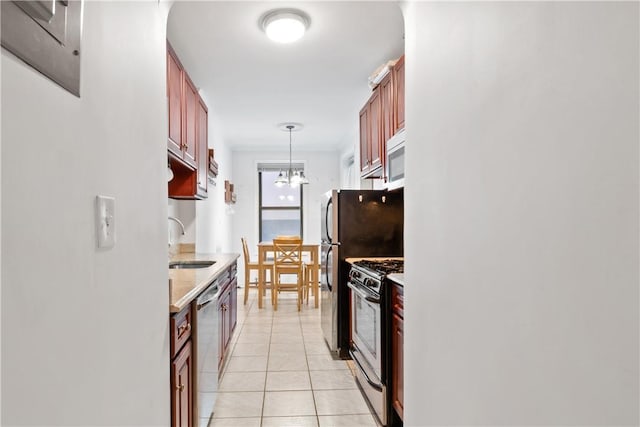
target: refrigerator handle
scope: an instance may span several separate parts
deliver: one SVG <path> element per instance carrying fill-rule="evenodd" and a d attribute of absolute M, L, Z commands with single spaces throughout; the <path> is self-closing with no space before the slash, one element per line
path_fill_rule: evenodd
<path fill-rule="evenodd" d="M 332 287 L 330 281 L 330 273 L 328 268 L 329 264 L 329 261 L 333 247 L 331 246 L 330 246 L 327 252 L 325 262 L 325 269 L 324 269 L 326 276 L 326 281 L 329 292 L 332 292 Z"/>
<path fill-rule="evenodd" d="M 332 198 L 329 198 L 329 200 L 326 206 L 325 219 L 325 224 L 326 236 L 327 240 L 329 243 L 331 242 L 330 231 L 328 226 L 329 214 L 332 202 Z"/>

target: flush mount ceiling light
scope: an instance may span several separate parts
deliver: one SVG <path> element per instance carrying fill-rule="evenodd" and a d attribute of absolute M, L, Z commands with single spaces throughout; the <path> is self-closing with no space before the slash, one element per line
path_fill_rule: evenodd
<path fill-rule="evenodd" d="M 261 27 L 269 38 L 274 41 L 280 43 L 291 43 L 301 38 L 309 26 L 310 21 L 307 15 L 302 11 L 295 9 L 279 9 L 269 12 L 264 15 L 261 20 Z"/>

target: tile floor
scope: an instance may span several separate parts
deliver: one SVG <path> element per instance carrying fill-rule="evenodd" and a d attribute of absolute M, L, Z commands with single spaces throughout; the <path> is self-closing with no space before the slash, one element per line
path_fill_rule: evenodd
<path fill-rule="evenodd" d="M 264 309 L 258 309 L 255 289 L 246 305 L 242 305 L 243 289 L 239 289 L 238 323 L 231 343 L 232 349 L 221 378 L 217 400 L 209 427 L 226 427 L 241 426 L 254 427 L 359 426 L 376 427 L 376 423 L 356 384 L 347 361 L 333 360 L 325 344 L 320 327 L 320 309 L 313 309 L 313 300 L 298 313 L 294 294 L 283 294 L 279 300 L 278 312 L 274 312 L 267 297 Z"/>

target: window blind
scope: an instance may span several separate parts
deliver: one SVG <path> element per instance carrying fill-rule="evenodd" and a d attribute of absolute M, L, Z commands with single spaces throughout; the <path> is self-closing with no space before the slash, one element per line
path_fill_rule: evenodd
<path fill-rule="evenodd" d="M 263 163 L 258 163 L 257 168 L 258 172 L 273 171 L 287 171 L 289 168 L 289 162 L 277 162 L 269 163 L 265 162 Z M 304 171 L 304 163 L 298 162 L 291 162 L 291 169 L 293 170 Z"/>

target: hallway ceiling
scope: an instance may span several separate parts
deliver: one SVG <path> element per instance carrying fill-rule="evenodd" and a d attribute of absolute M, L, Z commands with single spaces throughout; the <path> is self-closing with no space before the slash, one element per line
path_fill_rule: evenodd
<path fill-rule="evenodd" d="M 301 131 L 293 134 L 293 150 L 335 150 L 353 143 L 357 133 L 359 111 L 371 93 L 367 80 L 376 68 L 387 61 L 398 57 L 404 52 L 403 19 L 397 2 L 378 1 L 370 2 L 250 2 L 240 1 L 181 2 L 173 4 L 169 17 L 167 36 L 191 77 L 200 90 L 216 120 L 216 128 L 209 132 L 221 136 L 232 149 L 282 150 L 288 147 L 288 135 L 276 126 L 284 122 L 299 122 L 305 126 Z M 298 42 L 286 45 L 274 43 L 267 38 L 259 26 L 259 18 L 268 10 L 294 6 L 310 15 L 311 23 L 306 35 Z"/>

